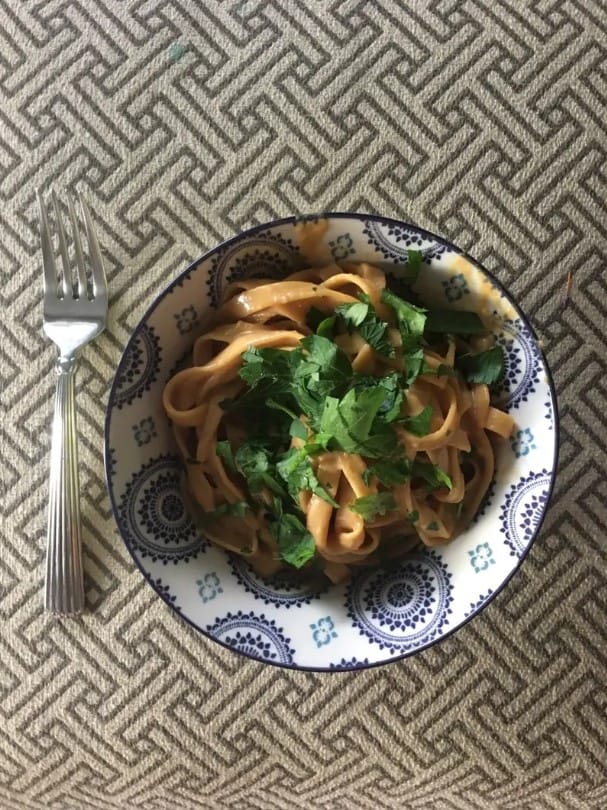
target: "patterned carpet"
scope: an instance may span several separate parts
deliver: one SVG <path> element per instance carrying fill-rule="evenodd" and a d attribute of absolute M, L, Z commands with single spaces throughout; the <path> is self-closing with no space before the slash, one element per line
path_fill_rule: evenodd
<path fill-rule="evenodd" d="M 0 718 L 0 807 L 12 809 L 103 810 L 107 808 L 279 810 L 302 809 L 570 810 L 607 807 L 606 453 L 605 430 L 607 299 L 607 10 L 604 0 L 433 0 L 407 3 L 355 0 L 190 3 L 186 0 L 0 0 L 0 230 L 2 397 L 2 505 Z M 401 663 L 376 670 L 332 676 L 278 670 L 237 657 L 200 637 L 167 608 L 144 582 L 116 533 L 105 488 L 101 452 L 105 404 L 114 367 L 134 325 L 157 292 L 193 257 L 246 226 L 290 213 L 350 209 L 401 217 L 445 235 L 485 263 L 517 295 L 544 341 L 559 393 L 562 424 L 561 460 L 554 501 L 539 539 L 516 578 L 482 614 L 446 642 Z M 41 274 L 35 187 L 83 187 L 96 213 L 111 286 L 110 328 L 84 355 L 77 380 L 88 614 L 74 621 L 48 618 L 41 606 L 53 351 L 41 333 Z"/>

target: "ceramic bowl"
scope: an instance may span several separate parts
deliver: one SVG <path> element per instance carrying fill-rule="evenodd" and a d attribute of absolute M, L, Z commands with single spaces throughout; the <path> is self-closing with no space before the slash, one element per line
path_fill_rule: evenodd
<path fill-rule="evenodd" d="M 409 247 L 422 251 L 426 264 L 414 288 L 424 302 L 433 306 L 474 309 L 489 319 L 505 352 L 505 374 L 498 393 L 500 406 L 512 414 L 517 425 L 510 441 L 501 441 L 496 460 L 496 474 L 485 501 L 468 530 L 449 546 L 414 552 L 389 568 L 363 571 L 347 584 L 312 591 L 288 573 L 263 582 L 242 559 L 210 545 L 191 521 L 180 494 L 181 466 L 161 402 L 162 386 L 183 363 L 192 345 L 195 329 L 209 308 L 216 307 L 227 282 L 256 274 L 279 278 L 302 266 L 292 217 L 252 228 L 225 242 L 195 261 L 156 298 L 133 332 L 118 367 L 109 398 L 105 436 L 107 484 L 118 529 L 141 573 L 169 607 L 210 639 L 261 662 L 301 669 L 346 670 L 388 663 L 425 649 L 452 633 L 480 611 L 510 580 L 536 537 L 549 502 L 556 469 L 558 438 L 556 399 L 548 367 L 530 325 L 514 300 L 489 272 L 448 241 L 406 223 L 372 215 L 331 212 L 323 247 L 327 261 L 366 261 L 379 266 L 397 279 L 402 272 Z"/>

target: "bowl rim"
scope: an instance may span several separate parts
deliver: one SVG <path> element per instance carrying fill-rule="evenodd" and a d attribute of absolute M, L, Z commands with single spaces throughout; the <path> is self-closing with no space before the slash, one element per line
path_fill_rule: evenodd
<path fill-rule="evenodd" d="M 256 225 L 222 241 L 193 260 L 164 288 L 157 294 L 141 316 L 123 349 L 114 374 L 107 401 L 104 425 L 104 465 L 106 485 L 116 530 L 139 570 L 156 595 L 170 607 L 172 612 L 208 639 L 230 651 L 256 662 L 294 671 L 336 673 L 357 672 L 397 663 L 414 655 L 424 652 L 458 632 L 483 611 L 506 587 L 518 572 L 540 533 L 552 501 L 558 470 L 560 443 L 560 421 L 556 389 L 551 369 L 541 343 L 529 319 L 502 282 L 478 260 L 449 240 L 430 231 L 407 221 L 371 213 L 329 211 L 315 214 L 287 216 Z M 112 484 L 109 437 L 118 377 L 124 360 L 141 327 L 149 318 L 163 299 L 177 286 L 183 283 L 196 267 L 220 251 L 265 230 L 303 221 L 325 219 L 350 219 L 360 222 L 371 221 L 384 225 L 410 229 L 427 239 L 432 240 L 462 256 L 488 278 L 508 301 L 532 337 L 545 369 L 552 407 L 555 437 L 550 479 L 546 501 L 536 528 L 529 542 L 509 574 L 489 596 L 457 625 L 423 646 L 391 657 L 387 660 L 361 664 L 353 664 L 336 667 L 313 666 L 269 661 L 265 662 L 249 653 L 238 650 L 214 636 L 183 613 L 179 607 L 172 603 L 169 596 L 156 588 L 151 574 L 146 571 L 131 545 L 122 533 L 118 509 Z"/>

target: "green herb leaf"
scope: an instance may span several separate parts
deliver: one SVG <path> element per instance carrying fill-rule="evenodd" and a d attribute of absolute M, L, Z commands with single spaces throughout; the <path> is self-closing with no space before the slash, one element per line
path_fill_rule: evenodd
<path fill-rule="evenodd" d="M 217 456 L 222 460 L 224 464 L 230 471 L 235 472 L 236 470 L 236 465 L 232 449 L 230 442 L 226 440 L 227 441 L 220 441 L 216 442 L 215 448 Z"/>
<path fill-rule="evenodd" d="M 289 434 L 291 437 L 300 439 L 306 441 L 308 437 L 308 432 L 306 427 L 299 418 L 294 418 L 290 426 L 289 430 Z"/>
<path fill-rule="evenodd" d="M 457 372 L 453 367 L 441 363 L 436 367 L 432 367 L 424 361 L 420 374 L 430 376 L 440 376 L 457 377 Z"/>
<path fill-rule="evenodd" d="M 388 512 L 396 509 L 396 503 L 393 495 L 388 492 L 381 492 L 356 499 L 349 508 L 361 516 L 367 522 L 373 521 L 378 516 L 382 516 Z"/>
<path fill-rule="evenodd" d="M 435 521 L 430 521 L 426 527 L 426 530 L 431 531 L 438 531 L 439 527 L 438 523 Z"/>
<path fill-rule="evenodd" d="M 316 335 L 330 339 L 334 338 L 335 331 L 335 327 L 337 320 L 336 316 L 329 316 L 331 317 L 324 318 L 319 324 L 316 330 Z"/>
<path fill-rule="evenodd" d="M 368 295 L 363 293 L 359 294 L 360 303 L 346 304 L 336 307 L 336 314 L 344 320 L 349 327 L 354 328 L 368 344 L 380 354 L 390 357 L 394 356 L 394 348 L 388 338 L 388 323 L 379 319 Z"/>
<path fill-rule="evenodd" d="M 445 487 L 451 490 L 453 485 L 450 476 L 436 465 L 430 463 L 418 461 L 414 461 L 412 467 L 412 476 L 421 478 L 433 489 L 437 489 Z"/>
<path fill-rule="evenodd" d="M 412 523 L 416 523 L 419 519 L 419 512 L 418 510 L 414 510 L 408 513 L 407 514 L 407 519 Z"/>
<path fill-rule="evenodd" d="M 475 312 L 465 310 L 445 309 L 443 310 L 430 310 L 427 315 L 425 326 L 425 331 L 430 333 L 441 334 L 476 335 L 486 333 L 487 329 L 479 315 Z"/>
<path fill-rule="evenodd" d="M 277 541 L 280 558 L 299 569 L 315 556 L 315 545 L 314 538 L 299 518 L 291 514 L 283 514 L 280 519 L 270 525 L 270 529 Z"/>
<path fill-rule="evenodd" d="M 314 332 L 316 332 L 319 326 L 327 317 L 323 311 L 316 307 L 314 305 L 308 309 L 306 316 L 306 323 L 309 328 Z"/>
<path fill-rule="evenodd" d="M 411 385 L 417 377 L 422 373 L 424 358 L 423 349 L 420 344 L 417 348 L 410 349 L 404 353 L 405 369 L 406 369 L 404 377 L 405 384 L 407 387 Z"/>
<path fill-rule="evenodd" d="M 426 436 L 430 431 L 430 426 L 433 413 L 433 409 L 429 404 L 418 414 L 400 419 L 399 422 L 407 431 L 416 436 Z"/>
<path fill-rule="evenodd" d="M 203 522 L 223 516 L 236 516 L 241 517 L 246 515 L 250 510 L 250 506 L 245 500 L 233 503 L 226 503 L 221 505 L 213 510 L 204 513 Z"/>
<path fill-rule="evenodd" d="M 407 263 L 407 275 L 412 284 L 417 279 L 422 269 L 423 263 L 423 256 L 420 251 L 413 249 L 407 249 L 407 256 L 408 258 Z"/>
<path fill-rule="evenodd" d="M 239 447 L 234 457 L 236 466 L 245 478 L 251 494 L 256 494 L 266 488 L 276 495 L 283 496 L 287 494 L 277 479 L 268 448 L 250 440 Z"/>
<path fill-rule="evenodd" d="M 338 503 L 332 498 L 320 483 L 311 464 L 305 447 L 300 449 L 290 449 L 277 464 L 277 472 L 287 484 L 288 491 L 295 503 L 299 508 L 299 494 L 304 491 L 311 491 L 335 508 L 339 507 Z"/>
<path fill-rule="evenodd" d="M 495 345 L 494 347 L 486 351 L 474 354 L 465 354 L 456 359 L 456 366 L 463 374 L 468 381 L 474 383 L 483 383 L 490 385 L 499 380 L 503 372 L 504 364 L 504 354 L 501 345 Z"/>
<path fill-rule="evenodd" d="M 260 348 L 254 347 L 246 350 L 242 356 L 242 366 L 239 372 L 239 376 L 252 387 L 261 381 L 288 382 L 291 378 L 293 367 L 301 358 L 300 350 L 287 351 L 273 348 Z"/>
<path fill-rule="evenodd" d="M 370 434 L 379 410 L 385 398 L 385 391 L 380 387 L 364 389 L 361 393 L 352 388 L 341 400 L 329 396 L 325 401 L 320 421 L 320 432 L 330 434 L 341 449 L 346 452 L 368 454 Z M 378 432 L 380 436 L 382 432 L 380 426 Z"/>
<path fill-rule="evenodd" d="M 411 477 L 411 463 L 406 457 L 392 460 L 388 459 L 380 460 L 376 462 L 365 470 L 362 475 L 364 481 L 368 486 L 373 478 L 377 478 L 384 486 L 388 487 L 397 486 L 407 482 Z"/>
<path fill-rule="evenodd" d="M 403 397 L 403 393 L 399 381 L 399 376 L 395 371 L 383 377 L 361 376 L 355 377 L 354 384 L 354 388 L 358 391 L 366 389 L 375 389 L 380 388 L 384 390 L 385 396 L 378 413 L 386 422 L 393 422 L 400 414 Z"/>
<path fill-rule="evenodd" d="M 298 420 L 298 416 L 293 409 L 269 397 L 266 401 L 267 407 L 284 412 L 294 420 Z"/>
<path fill-rule="evenodd" d="M 423 333 L 426 320 L 426 310 L 409 303 L 400 298 L 387 288 L 382 291 L 382 301 L 389 306 L 395 311 L 399 327 L 403 341 L 403 350 L 405 351 L 411 347 L 413 342 L 415 346 Z"/>
<path fill-rule="evenodd" d="M 291 382 L 291 390 L 301 410 L 310 420 L 313 425 L 317 425 L 326 396 L 341 396 L 347 388 L 352 376 L 352 368 L 345 353 L 334 343 L 326 338 L 314 334 L 303 339 L 300 344 L 307 352 L 294 370 Z"/>

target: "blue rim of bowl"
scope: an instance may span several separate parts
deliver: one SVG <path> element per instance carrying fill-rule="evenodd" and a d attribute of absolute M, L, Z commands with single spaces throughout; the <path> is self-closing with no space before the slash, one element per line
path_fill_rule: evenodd
<path fill-rule="evenodd" d="M 445 640 L 460 630 L 483 611 L 485 607 L 501 593 L 519 570 L 540 532 L 552 499 L 558 468 L 560 440 L 560 423 L 556 391 L 551 370 L 539 339 L 528 318 L 499 279 L 469 254 L 450 241 L 428 230 L 404 221 L 378 215 L 355 212 L 325 212 L 311 215 L 294 215 L 254 226 L 220 243 L 194 260 L 158 295 L 140 318 L 136 328 L 124 348 L 113 379 L 107 404 L 104 429 L 104 461 L 106 481 L 113 516 L 120 536 L 144 578 L 157 594 L 180 618 L 207 638 L 232 652 L 257 662 L 295 671 L 323 672 L 332 673 L 358 672 L 395 663 L 424 651 Z M 335 667 L 306 666 L 286 663 L 266 662 L 250 654 L 236 649 L 216 638 L 185 615 L 171 601 L 169 595 L 159 591 L 150 573 L 146 571 L 134 550 L 123 534 L 111 481 L 110 462 L 109 433 L 115 390 L 123 362 L 143 323 L 147 321 L 162 300 L 178 285 L 187 279 L 197 266 L 218 252 L 265 230 L 312 219 L 354 219 L 362 222 L 371 221 L 384 225 L 411 229 L 427 239 L 434 241 L 462 256 L 489 278 L 512 306 L 534 340 L 535 347 L 542 359 L 550 392 L 554 420 L 555 440 L 548 495 L 539 521 L 532 537 L 516 565 L 495 591 L 458 625 L 422 647 L 392 657 L 383 661 Z"/>

